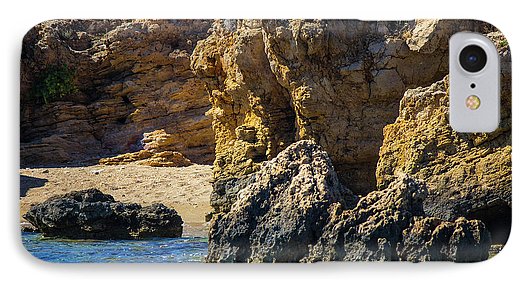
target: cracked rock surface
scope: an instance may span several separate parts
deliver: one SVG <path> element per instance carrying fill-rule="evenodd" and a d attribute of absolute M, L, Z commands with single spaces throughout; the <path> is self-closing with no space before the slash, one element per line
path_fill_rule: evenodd
<path fill-rule="evenodd" d="M 491 244 L 505 244 L 510 228 L 511 137 L 510 128 L 510 53 L 502 35 L 487 24 L 474 21 L 450 21 L 432 20 L 393 23 L 346 21 L 287 20 L 239 21 L 215 21 L 210 36 L 198 44 L 192 56 L 192 69 L 209 84 L 212 101 L 211 115 L 217 140 L 214 168 L 215 184 L 210 202 L 216 211 L 210 232 L 210 261 L 224 262 L 297 261 L 307 262 L 337 260 L 480 261 L 488 258 Z M 490 134 L 456 134 L 448 125 L 447 68 L 449 35 L 461 30 L 481 31 L 494 41 L 500 53 L 502 66 L 502 117 L 500 129 Z M 342 186 L 350 190 L 344 198 L 322 205 L 318 228 L 310 229 L 297 219 L 285 220 L 295 212 L 284 206 L 303 204 L 312 197 L 297 198 L 290 190 L 291 179 L 281 185 L 286 190 L 282 194 L 264 190 L 273 184 L 259 178 L 272 177 L 271 165 L 282 159 L 278 152 L 289 153 L 295 146 L 295 140 L 308 139 L 326 152 Z M 308 239 L 300 240 L 296 252 L 282 251 L 292 244 L 289 238 L 301 231 Z M 266 209 L 280 209 L 268 218 Z M 280 222 L 270 227 L 263 226 L 268 221 Z"/>
<path fill-rule="evenodd" d="M 481 221 L 461 218 L 453 222 L 446 222 L 434 217 L 424 217 L 423 202 L 427 195 L 425 184 L 406 176 L 397 177 L 385 190 L 371 192 L 357 201 L 357 197 L 339 183 L 327 153 L 312 141 L 299 141 L 289 146 L 275 158 L 261 165 L 261 169 L 248 177 L 248 183 L 237 193 L 237 198 L 228 212 L 215 215 L 211 223 L 207 262 L 287 262 L 344 261 L 390 261 L 401 260 L 418 261 L 445 260 L 462 262 L 483 260 L 487 258 L 491 240 L 490 234 Z"/>
<path fill-rule="evenodd" d="M 212 118 L 216 141 L 215 177 L 218 181 L 238 177 L 258 170 L 261 162 L 271 159 L 293 142 L 304 139 L 313 140 L 327 151 L 342 182 L 357 194 L 364 194 L 375 188 L 375 169 L 378 158 L 378 152 L 383 140 L 383 127 L 396 120 L 400 100 L 407 89 L 429 85 L 443 78 L 448 70 L 448 37 L 459 30 L 481 31 L 487 25 L 476 21 L 448 21 L 366 22 L 351 20 L 238 20 L 214 21 L 211 34 L 197 45 L 191 57 L 191 66 L 198 76 L 207 83 L 213 107 L 208 113 Z M 250 130 L 247 137 L 244 130 Z"/>
<path fill-rule="evenodd" d="M 25 35 L 21 63 L 21 108 L 20 112 L 21 128 L 21 162 L 23 166 L 93 163 L 99 159 L 126 153 L 134 153 L 145 149 L 152 134 L 163 133 L 165 144 L 156 149 L 160 152 L 179 152 L 194 163 L 208 164 L 214 161 L 214 138 L 210 119 L 204 115 L 210 106 L 204 82 L 196 78 L 190 68 L 190 56 L 198 40 L 205 38 L 212 21 L 189 20 L 53 20 L 36 25 Z M 66 65 L 74 71 L 74 84 L 78 91 L 43 105 L 33 96 L 32 88 L 48 67 Z M 170 159 L 161 155 L 162 164 L 170 164 Z M 159 165 L 157 158 L 152 161 L 152 165 Z M 127 158 L 132 158 L 137 154 L 131 154 Z"/>
<path fill-rule="evenodd" d="M 115 201 L 112 196 L 103 193 L 96 189 L 81 190 L 53 197 L 41 203 L 34 205 L 23 217 L 45 236 L 75 239 L 137 239 L 153 237 L 181 237 L 183 228 L 183 221 L 176 211 L 161 204 L 155 204 L 144 207 L 135 203 L 124 203 Z"/>

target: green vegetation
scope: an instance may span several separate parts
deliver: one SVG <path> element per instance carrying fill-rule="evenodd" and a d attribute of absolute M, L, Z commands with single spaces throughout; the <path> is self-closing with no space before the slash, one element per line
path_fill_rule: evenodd
<path fill-rule="evenodd" d="M 500 39 L 499 45 L 502 47 L 508 47 L 508 41 L 505 39 L 501 40 Z"/>
<path fill-rule="evenodd" d="M 32 93 L 34 97 L 46 104 L 53 101 L 75 92 L 78 90 L 74 82 L 75 71 L 64 64 L 62 65 L 53 65 L 46 68 L 37 78 L 32 88 Z"/>

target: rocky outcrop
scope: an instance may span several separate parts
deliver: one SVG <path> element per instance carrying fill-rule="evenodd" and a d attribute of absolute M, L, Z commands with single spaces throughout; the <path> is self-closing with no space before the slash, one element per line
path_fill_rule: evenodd
<path fill-rule="evenodd" d="M 136 163 L 157 166 L 176 166 L 214 161 L 214 188 L 210 201 L 215 211 L 211 221 L 208 261 L 230 262 L 357 260 L 427 260 L 478 261 L 486 258 L 491 243 L 505 244 L 510 229 L 511 175 L 510 52 L 502 35 L 489 25 L 478 21 L 434 20 L 397 22 L 370 22 L 351 20 L 256 20 L 168 21 L 135 20 L 131 21 L 51 21 L 39 25 L 26 35 L 22 63 L 21 164 L 79 161 L 95 158 L 106 164 Z M 492 134 L 457 134 L 448 125 L 447 73 L 448 69 L 448 38 L 461 29 L 486 33 L 497 44 L 502 60 L 502 126 Z M 45 105 L 29 97 L 31 87 L 44 66 L 63 63 L 76 67 L 78 92 Z"/>
<path fill-rule="evenodd" d="M 491 134 L 463 134 L 453 131 L 448 122 L 448 78 L 429 86 L 407 90 L 400 104 L 399 116 L 394 123 L 384 128 L 384 141 L 379 153 L 380 158 L 376 170 L 378 188 L 383 189 L 401 173 L 425 181 L 429 191 L 429 196 L 425 201 L 425 213 L 446 220 L 454 220 L 460 217 L 483 220 L 492 234 L 494 241 L 505 244 L 510 231 L 511 213 L 511 113 L 510 56 L 507 46 L 499 46 L 502 67 L 501 98 L 501 119 L 500 128 Z M 497 39 L 498 33 L 488 35 Z"/>
<path fill-rule="evenodd" d="M 245 261 L 405 260 L 412 261 L 446 260 L 460 262 L 486 260 L 492 243 L 505 243 L 510 226 L 510 55 L 501 34 L 485 23 L 473 21 L 446 21 L 438 20 L 392 23 L 348 21 L 285 20 L 273 21 L 226 21 L 215 21 L 211 35 L 197 45 L 192 56 L 192 69 L 209 85 L 212 104 L 213 127 L 216 135 L 215 183 L 211 201 L 216 213 L 210 231 L 210 254 L 207 261 Z M 448 109 L 446 80 L 449 36 L 459 30 L 482 31 L 495 41 L 502 55 L 502 124 L 499 130 L 491 134 L 464 135 L 453 132 L 448 125 Z M 286 205 L 303 205 L 309 198 L 290 195 L 288 189 L 291 179 L 281 182 L 285 193 L 259 198 L 268 192 L 248 192 L 273 185 L 261 179 L 271 174 L 271 165 L 283 160 L 278 153 L 289 144 L 291 149 L 297 148 L 292 142 L 308 138 L 327 152 L 342 185 L 353 191 L 344 193 L 351 199 L 335 200 L 322 205 L 316 228 L 306 228 L 293 214 Z M 293 245 L 289 239 L 299 232 L 306 238 Z M 267 212 L 273 208 L 280 209 L 269 217 Z M 363 196 L 354 207 L 355 195 Z"/>
<path fill-rule="evenodd" d="M 21 165 L 52 165 L 68 163 L 95 162 L 99 159 L 121 154 L 148 150 L 148 141 L 152 134 L 162 133 L 165 138 L 159 152 L 169 151 L 181 153 L 195 163 L 211 163 L 214 159 L 214 138 L 210 119 L 204 114 L 211 108 L 204 81 L 197 78 L 190 69 L 190 56 L 198 40 L 206 38 L 212 21 L 205 20 L 54 20 L 39 24 L 29 31 L 24 38 L 21 68 Z M 34 88 L 48 67 L 66 65 L 74 71 L 74 83 L 76 91 L 45 104 L 34 96 Z"/>
<path fill-rule="evenodd" d="M 407 176 L 402 176 L 393 181 L 386 189 L 370 193 L 361 199 L 355 208 L 345 211 L 336 207 L 333 212 L 330 222 L 325 226 L 323 234 L 305 261 L 392 261 L 403 260 L 415 262 L 426 261 L 443 261 L 466 262 L 481 261 L 487 259 L 491 242 L 490 234 L 482 222 L 478 220 L 468 220 L 461 218 L 454 222 L 443 221 L 435 217 L 424 217 L 423 202 L 428 194 L 425 185 Z"/>
<path fill-rule="evenodd" d="M 399 260 L 395 247 L 402 241 L 403 231 L 408 228 L 413 217 L 424 215 L 422 203 L 427 193 L 425 186 L 405 176 L 393 182 L 386 190 L 373 192 L 360 199 L 356 207 L 350 210 L 344 210 L 338 206 L 335 206 L 330 220 L 324 228 L 322 236 L 312 249 L 307 261 L 338 261 L 345 260 L 349 261 L 368 260 Z"/>
<path fill-rule="evenodd" d="M 453 222 L 446 222 L 434 217 L 424 217 L 423 202 L 427 194 L 425 185 L 404 175 L 391 183 L 387 189 L 370 193 L 356 203 L 357 197 L 340 184 L 327 153 L 311 141 L 300 141 L 291 145 L 275 158 L 262 164 L 261 169 L 249 176 L 248 183 L 243 182 L 229 211 L 215 215 L 211 222 L 207 262 L 302 262 L 348 260 L 352 261 L 371 260 L 398 260 L 421 261 L 430 260 L 479 261 L 487 258 L 491 241 L 489 233 L 482 222 L 463 218 Z"/>
<path fill-rule="evenodd" d="M 351 205 L 355 199 L 339 182 L 328 156 L 319 146 L 310 141 L 299 141 L 283 151 L 276 158 L 263 164 L 261 170 L 249 176 L 243 188 L 238 191 L 236 200 L 231 207 L 231 211 L 217 216 L 212 220 L 210 229 L 208 261 L 233 262 L 284 262 L 297 261 L 308 254 L 308 247 L 316 241 L 321 233 L 319 231 L 329 218 L 329 206 L 336 202 L 344 202 Z M 348 201 L 342 199 L 346 197 Z"/>
<path fill-rule="evenodd" d="M 64 195 L 53 197 L 33 207 L 23 217 L 34 226 L 36 230 L 46 236 L 76 239 L 138 239 L 152 237 L 180 237 L 182 233 L 182 220 L 175 210 L 168 208 L 162 204 L 156 204 L 149 206 L 143 207 L 138 204 L 117 202 L 112 196 L 103 193 L 96 189 L 88 189 L 88 190 L 72 192 Z"/>
<path fill-rule="evenodd" d="M 110 165 L 120 165 L 124 164 L 135 163 L 141 165 L 151 166 L 156 167 L 182 167 L 191 165 L 191 162 L 180 153 L 179 152 L 169 151 L 153 152 L 149 150 L 142 150 L 137 152 L 131 153 L 122 154 L 114 157 L 108 158 L 104 158 L 99 160 L 99 164 Z"/>
<path fill-rule="evenodd" d="M 463 262 L 482 261 L 488 259 L 489 251 L 491 240 L 488 230 L 482 222 L 478 220 L 467 220 L 461 217 L 452 222 L 446 222 L 434 217 L 416 217 L 408 228 L 403 231 L 402 244 L 398 245 L 397 249 L 400 259 L 414 262 L 429 261 L 439 261 L 448 260 L 456 262 Z"/>
<path fill-rule="evenodd" d="M 198 43 L 191 57 L 191 66 L 198 76 L 207 83 L 212 103 L 211 115 L 216 139 L 216 155 L 214 175 L 217 180 L 230 180 L 258 170 L 262 162 L 273 158 L 282 150 L 293 142 L 304 139 L 314 140 L 327 151 L 342 182 L 358 194 L 364 194 L 375 188 L 375 169 L 383 136 L 382 131 L 384 126 L 395 121 L 400 100 L 407 89 L 428 85 L 443 78 L 447 72 L 447 42 L 450 35 L 459 30 L 479 31 L 488 28 L 486 24 L 474 21 L 453 21 L 365 22 L 353 20 L 240 20 L 215 21 L 210 36 Z"/>

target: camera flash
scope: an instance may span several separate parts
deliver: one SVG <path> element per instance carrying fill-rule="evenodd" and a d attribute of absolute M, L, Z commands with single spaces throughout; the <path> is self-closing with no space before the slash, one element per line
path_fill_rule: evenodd
<path fill-rule="evenodd" d="M 469 95 L 466 100 L 466 104 L 467 108 L 471 109 L 472 110 L 476 110 L 479 108 L 480 104 L 480 99 L 478 96 L 474 95 Z"/>

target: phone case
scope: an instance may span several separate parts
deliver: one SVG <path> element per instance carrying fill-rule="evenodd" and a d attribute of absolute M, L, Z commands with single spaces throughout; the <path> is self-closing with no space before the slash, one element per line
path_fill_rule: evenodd
<path fill-rule="evenodd" d="M 36 25 L 24 36 L 21 59 L 20 108 L 20 215 L 23 245 L 33 256 L 49 262 L 303 262 L 332 261 L 439 261 L 472 262 L 486 260 L 499 252 L 506 243 L 511 229 L 511 66 L 509 44 L 501 32 L 486 22 L 469 20 L 364 21 L 353 20 L 51 20 Z M 492 39 L 499 52 L 501 69 L 501 122 L 496 132 L 467 134 L 454 132 L 448 123 L 448 39 L 458 31 L 476 31 Z"/>

